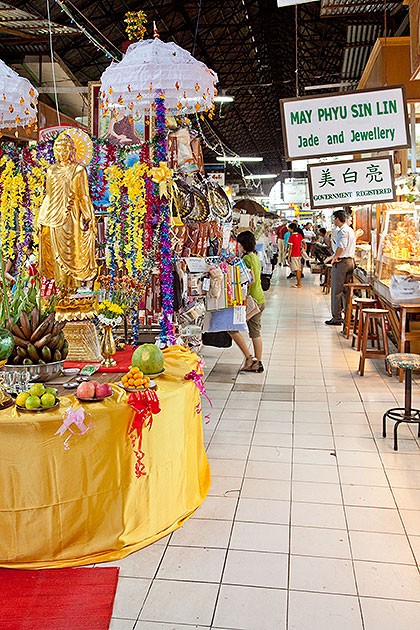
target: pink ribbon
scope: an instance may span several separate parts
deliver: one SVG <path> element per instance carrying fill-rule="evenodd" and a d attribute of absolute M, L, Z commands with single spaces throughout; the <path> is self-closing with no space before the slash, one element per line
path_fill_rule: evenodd
<path fill-rule="evenodd" d="M 213 406 L 211 401 L 207 394 L 202 378 L 203 374 L 193 370 L 184 376 L 184 380 L 192 380 L 196 386 L 199 390 L 200 394 L 204 395 L 209 402 L 212 411 Z M 196 405 L 196 413 L 198 414 L 202 412 L 201 404 Z M 206 424 L 210 423 L 210 417 L 211 411 L 205 417 L 207 420 Z"/>
<path fill-rule="evenodd" d="M 64 449 L 69 450 L 68 442 L 72 434 L 73 435 L 82 435 L 92 428 L 93 424 L 92 421 L 91 414 L 85 412 L 84 408 L 80 407 L 76 410 L 70 407 L 63 413 L 63 423 L 54 435 L 62 436 L 67 430 L 71 433 L 64 441 Z M 74 423 L 79 430 L 79 432 L 75 432 L 70 426 Z M 91 418 L 88 426 L 87 427 L 84 421 L 87 416 Z"/>

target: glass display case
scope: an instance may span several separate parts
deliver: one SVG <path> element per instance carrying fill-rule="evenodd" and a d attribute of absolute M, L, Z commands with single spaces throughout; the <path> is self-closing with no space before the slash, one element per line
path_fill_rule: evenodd
<path fill-rule="evenodd" d="M 389 291 L 392 275 L 407 275 L 411 274 L 420 275 L 420 246 L 417 213 L 414 204 L 406 203 L 392 204 L 393 210 L 384 210 L 381 222 L 381 231 L 378 249 L 378 257 L 376 262 L 375 287 L 379 294 L 390 300 Z"/>
<path fill-rule="evenodd" d="M 374 271 L 374 266 L 372 250 L 372 245 L 369 243 L 357 243 L 355 251 L 355 269 L 354 274 L 359 281 L 363 283 L 369 283 L 373 279 Z"/>

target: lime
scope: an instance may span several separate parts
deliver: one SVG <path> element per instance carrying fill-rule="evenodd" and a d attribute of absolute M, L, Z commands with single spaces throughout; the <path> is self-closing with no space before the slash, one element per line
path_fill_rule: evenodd
<path fill-rule="evenodd" d="M 39 383 L 36 383 L 38 384 L 34 384 L 30 389 L 29 392 L 31 396 L 39 397 L 40 398 L 46 391 L 46 390 L 43 384 Z"/>
<path fill-rule="evenodd" d="M 25 407 L 26 400 L 29 398 L 30 394 L 27 392 L 21 392 L 16 398 L 16 404 L 21 407 Z"/>
<path fill-rule="evenodd" d="M 57 394 L 57 390 L 54 388 L 50 387 L 46 387 L 45 389 L 45 393 L 47 393 L 53 395 L 54 397 L 55 398 Z"/>
<path fill-rule="evenodd" d="M 55 404 L 56 400 L 55 395 L 54 395 L 50 393 L 45 393 L 41 398 L 41 404 L 43 408 L 47 408 L 51 407 Z"/>
<path fill-rule="evenodd" d="M 26 409 L 36 409 L 40 407 L 41 405 L 41 401 L 39 397 L 34 395 L 31 395 L 26 399 L 25 404 Z"/>

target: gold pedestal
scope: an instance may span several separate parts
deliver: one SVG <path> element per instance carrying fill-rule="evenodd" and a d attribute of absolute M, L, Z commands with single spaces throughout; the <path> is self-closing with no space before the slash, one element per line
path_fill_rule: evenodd
<path fill-rule="evenodd" d="M 65 328 L 65 335 L 69 345 L 69 352 L 66 360 L 80 362 L 100 362 L 102 359 L 101 350 L 101 346 L 96 328 L 92 321 L 86 320 L 81 321 L 68 321 Z"/>

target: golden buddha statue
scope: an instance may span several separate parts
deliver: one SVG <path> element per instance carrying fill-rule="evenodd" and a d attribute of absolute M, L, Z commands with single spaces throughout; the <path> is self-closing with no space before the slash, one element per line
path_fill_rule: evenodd
<path fill-rule="evenodd" d="M 40 210 L 37 223 L 39 242 L 39 270 L 42 277 L 55 280 L 56 285 L 71 291 L 75 290 L 85 282 L 93 281 L 97 274 L 97 265 L 95 255 L 95 244 L 96 226 L 93 206 L 89 194 L 87 171 L 84 165 L 75 161 L 75 145 L 71 136 L 62 133 L 54 143 L 54 154 L 56 162 L 47 169 L 46 195 Z"/>

